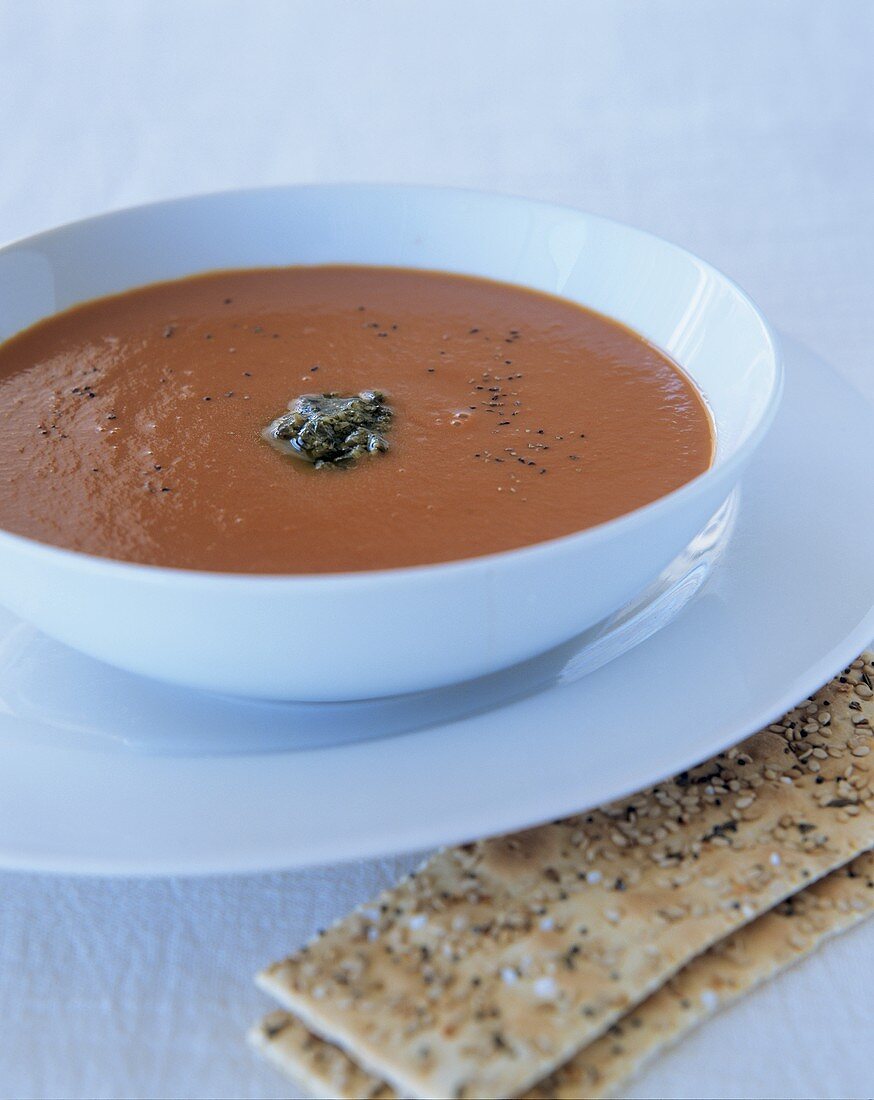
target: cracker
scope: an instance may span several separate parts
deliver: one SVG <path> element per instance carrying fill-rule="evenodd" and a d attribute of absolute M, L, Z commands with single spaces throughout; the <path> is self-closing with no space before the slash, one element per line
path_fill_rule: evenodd
<path fill-rule="evenodd" d="M 420 871 L 346 918 L 303 949 L 259 974 L 259 983 L 312 1030 L 347 1051 L 358 1064 L 405 1095 L 423 1097 L 516 1096 L 566 1062 L 698 954 L 798 890 L 874 845 L 874 765 L 872 729 L 874 667 L 869 653 L 785 718 L 703 765 L 613 805 L 519 834 L 461 846 L 435 855 Z"/>
<path fill-rule="evenodd" d="M 869 852 L 778 905 L 689 963 L 675 977 L 596 1040 L 526 1094 L 527 1100 L 572 1100 L 612 1096 L 659 1053 L 676 1044 L 689 1031 L 718 1011 L 812 952 L 823 942 L 871 915 L 874 910 L 874 853 Z"/>
<path fill-rule="evenodd" d="M 249 1040 L 277 1069 L 291 1077 L 305 1088 L 312 1096 L 328 1100 L 388 1100 L 396 1095 L 387 1085 L 365 1072 L 342 1051 L 313 1035 L 297 1018 L 282 1010 L 277 1010 L 267 1016 L 249 1032 Z"/>
<path fill-rule="evenodd" d="M 824 941 L 874 912 L 874 852 L 868 852 L 762 915 L 686 965 L 676 976 L 587 1047 L 526 1094 L 526 1100 L 571 1100 L 611 1096 L 661 1051 L 673 1045 L 705 1018 L 812 952 Z M 280 1071 L 297 1080 L 316 1096 L 341 1100 L 393 1100 L 398 1095 L 383 1082 L 362 1070 L 342 1052 L 309 1032 L 303 1023 L 287 1012 L 274 1012 L 253 1029 L 250 1039 Z"/>

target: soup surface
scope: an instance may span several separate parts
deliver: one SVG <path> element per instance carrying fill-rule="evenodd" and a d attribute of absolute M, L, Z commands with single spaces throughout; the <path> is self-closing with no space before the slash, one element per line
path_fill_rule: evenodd
<path fill-rule="evenodd" d="M 418 565 L 503 551 L 578 531 L 646 504 L 702 473 L 712 461 L 713 435 L 709 414 L 694 386 L 666 356 L 619 324 L 556 297 L 477 278 L 390 268 L 326 266 L 220 272 L 154 285 L 84 304 L 37 324 L 0 346 L 0 527 L 61 547 L 153 565 L 249 573 L 321 573 Z M 261 433 L 302 395 L 380 390 L 392 412 L 384 453 L 367 453 L 344 468 L 318 467 L 269 443 Z"/>

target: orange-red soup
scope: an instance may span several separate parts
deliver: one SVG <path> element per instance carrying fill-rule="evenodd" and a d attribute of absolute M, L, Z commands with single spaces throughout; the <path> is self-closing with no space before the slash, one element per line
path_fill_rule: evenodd
<path fill-rule="evenodd" d="M 620 324 L 556 297 L 482 279 L 401 269 L 331 266 L 220 272 L 151 286 L 84 304 L 41 322 L 0 346 L 0 527 L 56 546 L 151 565 L 251 573 L 316 573 L 411 566 L 503 551 L 579 531 L 651 502 L 707 470 L 714 449 L 711 420 L 696 388 L 670 359 Z M 265 443 L 261 431 L 303 393 L 384 390 L 394 411 L 387 453 L 363 457 L 352 469 L 316 468 Z"/>

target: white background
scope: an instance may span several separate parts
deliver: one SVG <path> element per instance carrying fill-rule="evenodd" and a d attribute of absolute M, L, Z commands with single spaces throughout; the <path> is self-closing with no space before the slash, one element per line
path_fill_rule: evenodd
<path fill-rule="evenodd" d="M 691 247 L 739 280 L 779 328 L 815 348 L 874 398 L 874 4 L 869 0 L 502 0 L 247 0 L 78 0 L 0 0 L 0 240 L 115 207 L 195 191 L 268 183 L 355 180 L 427 182 L 490 188 L 576 204 L 641 226 Z M 246 1051 L 240 1034 L 268 1002 L 251 988 L 250 973 L 390 882 L 416 860 L 411 857 L 294 874 L 192 881 L 85 880 L 0 874 L 0 1095 L 22 1097 L 281 1097 L 290 1090 Z M 874 1087 L 874 927 L 858 929 L 708 1026 L 636 1083 L 634 1096 L 870 1096 Z"/>

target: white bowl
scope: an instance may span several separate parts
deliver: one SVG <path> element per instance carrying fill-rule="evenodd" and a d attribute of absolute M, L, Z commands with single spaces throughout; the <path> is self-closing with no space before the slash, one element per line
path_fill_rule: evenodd
<path fill-rule="evenodd" d="M 589 530 L 509 552 L 431 566 L 337 575 L 244 576 L 149 567 L 72 552 L 0 531 L 0 602 L 48 634 L 86 653 L 131 671 L 193 687 L 254 697 L 338 701 L 422 690 L 474 678 L 534 656 L 588 628 L 630 601 L 688 544 L 726 500 L 771 422 L 781 394 L 781 365 L 774 338 L 762 315 L 730 280 L 685 250 L 634 229 L 583 212 L 523 199 L 452 190 L 367 185 L 293 187 L 215 194 L 145 206 L 79 222 L 13 244 L 0 251 L 0 339 L 76 302 L 156 281 L 218 268 L 320 263 L 385 264 L 475 274 L 556 293 L 620 320 L 675 358 L 703 393 L 714 416 L 718 441 L 713 467 L 682 488 L 634 512 Z M 362 648 L 339 664 L 334 639 L 351 623 L 367 624 Z M 305 641 L 293 629 L 301 620 L 308 624 Z"/>

